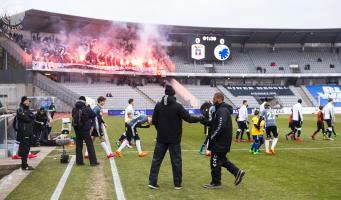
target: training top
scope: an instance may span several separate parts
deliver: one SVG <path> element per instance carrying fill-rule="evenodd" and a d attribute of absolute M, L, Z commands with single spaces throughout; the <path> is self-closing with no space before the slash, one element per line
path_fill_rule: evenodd
<path fill-rule="evenodd" d="M 132 105 L 130 104 L 126 107 L 125 112 L 125 123 L 128 123 L 129 121 L 128 113 L 132 113 L 132 114 L 134 118 L 134 110 Z"/>
<path fill-rule="evenodd" d="M 133 128 L 138 124 L 138 123 L 143 124 L 148 121 L 148 116 L 146 115 L 140 115 L 136 117 L 135 117 L 129 122 L 128 123 L 129 126 Z"/>
<path fill-rule="evenodd" d="M 251 134 L 254 136 L 259 135 L 261 134 L 261 130 L 254 126 L 257 125 L 258 125 L 259 118 L 257 117 L 259 116 L 254 116 L 252 119 L 253 127 L 252 125 Z"/>
<path fill-rule="evenodd" d="M 324 115 L 322 111 L 321 110 L 316 113 L 317 121 L 319 122 L 323 122 L 324 119 L 323 116 Z"/>
<path fill-rule="evenodd" d="M 261 115 L 265 120 L 265 127 L 275 126 L 277 125 L 276 122 L 276 114 L 274 110 L 270 109 L 264 109 Z"/>
<path fill-rule="evenodd" d="M 238 115 L 238 121 L 247 121 L 248 117 L 248 113 L 247 108 L 245 105 L 242 105 L 239 110 Z"/>
<path fill-rule="evenodd" d="M 261 114 L 265 108 L 265 104 L 268 102 L 264 101 L 264 102 L 260 105 L 259 110 Z"/>
<path fill-rule="evenodd" d="M 333 115 L 335 114 L 334 111 L 334 107 L 332 102 L 329 102 L 329 103 L 325 105 L 323 109 L 324 111 L 324 119 L 327 120 L 333 120 L 335 116 Z"/>
<path fill-rule="evenodd" d="M 292 109 L 293 111 L 292 110 L 293 114 L 293 121 L 303 121 L 302 109 L 302 105 L 300 103 L 296 103 L 293 107 Z"/>

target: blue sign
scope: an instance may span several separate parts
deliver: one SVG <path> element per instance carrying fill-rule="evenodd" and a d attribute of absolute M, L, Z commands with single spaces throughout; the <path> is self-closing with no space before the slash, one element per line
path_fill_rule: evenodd
<path fill-rule="evenodd" d="M 153 109 L 137 109 L 139 110 L 134 110 L 134 116 L 143 114 L 146 115 L 152 115 L 153 113 Z M 125 110 L 108 110 L 108 115 L 111 116 L 124 116 L 125 112 Z M 188 114 L 195 115 L 199 115 L 201 114 L 201 110 L 199 109 L 185 109 L 190 113 Z M 252 108 L 248 108 L 248 113 L 251 114 L 252 114 Z M 235 108 L 233 111 L 233 114 L 237 114 L 237 110 Z"/>
<path fill-rule="evenodd" d="M 341 106 L 341 86 L 337 85 L 315 85 L 313 86 L 306 86 L 306 87 L 316 101 L 320 103 L 320 105 L 326 105 L 328 102 L 328 98 L 332 98 L 334 102 L 334 106 Z"/>

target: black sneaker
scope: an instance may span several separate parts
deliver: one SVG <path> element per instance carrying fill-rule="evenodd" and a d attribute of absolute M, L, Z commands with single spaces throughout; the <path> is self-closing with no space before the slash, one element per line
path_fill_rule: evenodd
<path fill-rule="evenodd" d="M 181 190 L 182 188 L 182 186 L 180 185 L 176 186 L 174 186 L 174 189 L 177 190 Z"/>
<path fill-rule="evenodd" d="M 96 163 L 90 164 L 90 166 L 97 166 L 101 164 L 98 162 Z"/>
<path fill-rule="evenodd" d="M 215 184 L 209 183 L 202 186 L 207 189 L 218 189 L 222 188 L 222 185 L 220 184 Z"/>
<path fill-rule="evenodd" d="M 156 185 L 152 184 L 150 184 L 147 186 L 151 189 L 158 189 L 161 187 L 159 185 L 155 184 Z"/>
<path fill-rule="evenodd" d="M 240 184 L 243 178 L 243 176 L 244 176 L 246 172 L 243 170 L 239 170 L 236 177 L 235 178 L 235 183 L 234 183 L 236 186 Z"/>
<path fill-rule="evenodd" d="M 76 165 L 80 166 L 84 165 L 84 163 L 76 163 Z"/>
<path fill-rule="evenodd" d="M 28 170 L 26 171 L 34 170 L 34 168 L 30 166 L 28 166 L 21 169 L 24 170 Z"/>

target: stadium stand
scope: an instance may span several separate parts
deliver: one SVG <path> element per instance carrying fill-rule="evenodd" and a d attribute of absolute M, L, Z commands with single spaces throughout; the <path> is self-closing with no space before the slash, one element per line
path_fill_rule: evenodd
<path fill-rule="evenodd" d="M 199 99 L 200 103 L 200 105 L 206 101 L 212 101 L 212 98 L 215 93 L 219 92 L 219 90 L 215 87 L 213 87 L 205 85 L 199 85 L 201 86 L 195 85 L 184 85 L 185 88 L 196 97 Z"/>
<path fill-rule="evenodd" d="M 88 85 L 84 83 L 64 83 L 63 86 L 81 96 L 81 95 L 89 97 L 96 101 L 99 96 L 106 96 L 107 93 L 111 93 L 113 97 L 107 97 L 107 102 L 104 108 L 109 109 L 107 108 L 114 109 L 123 109 L 127 106 L 129 98 L 133 98 L 135 102 L 135 107 L 141 109 L 149 109 L 154 108 L 155 104 L 152 100 L 144 95 L 136 89 L 132 87 L 126 85 L 122 86 L 118 86 L 111 84 L 107 84 L 99 83 Z"/>

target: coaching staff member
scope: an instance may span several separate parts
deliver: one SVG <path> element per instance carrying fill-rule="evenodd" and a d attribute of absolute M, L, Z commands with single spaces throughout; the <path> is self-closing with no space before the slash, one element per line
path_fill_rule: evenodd
<path fill-rule="evenodd" d="M 161 102 L 157 103 L 155 107 L 152 119 L 152 123 L 154 124 L 157 131 L 157 139 L 154 151 L 150 172 L 149 179 L 149 183 L 148 187 L 154 189 L 158 189 L 159 187 L 157 184 L 159 170 L 167 150 L 169 150 L 172 167 L 174 186 L 175 189 L 182 189 L 182 164 L 181 151 L 182 123 L 182 119 L 190 123 L 194 123 L 203 120 L 203 117 L 196 117 L 192 116 L 186 111 L 182 105 L 176 102 L 175 91 L 170 85 L 166 85 L 165 90 L 165 96 L 163 96 Z"/>
<path fill-rule="evenodd" d="M 17 132 L 17 140 L 20 142 L 19 147 L 19 156 L 21 156 L 22 163 L 21 166 L 22 170 L 32 170 L 35 169 L 27 164 L 27 160 L 30 150 L 30 144 L 31 138 L 33 135 L 33 128 L 34 124 L 35 116 L 30 109 L 30 105 L 31 101 L 26 97 L 28 96 L 24 96 L 21 98 L 21 102 L 17 111 L 16 116 L 15 129 Z"/>
<path fill-rule="evenodd" d="M 74 128 L 76 136 L 76 164 L 79 165 L 84 165 L 83 159 L 83 155 L 82 151 L 83 147 L 83 141 L 85 141 L 87 147 L 90 163 L 91 166 L 95 166 L 99 164 L 97 160 L 93 143 L 90 133 L 90 131 L 92 127 L 93 120 L 95 119 L 96 115 L 90 107 L 86 105 L 86 98 L 82 95 L 76 103 L 75 106 L 72 111 L 72 124 Z"/>
<path fill-rule="evenodd" d="M 221 167 L 225 168 L 231 173 L 235 176 L 235 180 L 234 184 L 237 185 L 241 182 L 244 175 L 245 175 L 245 171 L 241 170 L 228 160 L 227 154 L 230 150 L 232 138 L 232 125 L 231 114 L 232 110 L 224 101 L 224 95 L 221 93 L 216 93 L 213 98 L 213 102 L 216 111 L 212 115 L 212 122 L 208 125 L 210 126 L 209 137 L 209 144 L 208 148 L 211 152 L 211 158 L 210 163 L 212 180 L 209 184 L 205 184 L 203 187 L 208 189 L 219 188 L 221 187 Z"/>

